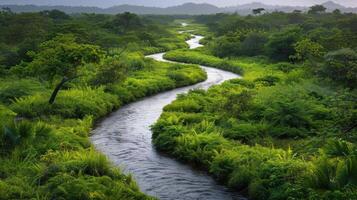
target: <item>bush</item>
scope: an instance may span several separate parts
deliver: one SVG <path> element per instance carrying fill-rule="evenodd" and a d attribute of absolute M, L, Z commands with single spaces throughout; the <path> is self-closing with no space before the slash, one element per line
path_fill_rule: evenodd
<path fill-rule="evenodd" d="M 43 95 L 39 94 L 18 99 L 15 103 L 11 105 L 12 109 L 21 116 L 30 118 L 43 117 L 54 115 L 59 115 L 65 118 L 83 118 L 87 115 L 92 115 L 97 118 L 103 116 L 114 109 L 114 108 L 119 106 L 119 102 L 116 97 L 110 94 L 104 92 L 103 89 L 98 89 L 85 88 L 81 89 L 75 89 L 67 90 L 63 91 L 59 94 L 55 104 L 49 104 L 48 101 L 49 97 L 47 95 Z"/>
<path fill-rule="evenodd" d="M 63 166 L 64 164 L 64 167 L 67 172 L 82 173 L 93 176 L 110 176 L 112 175 L 111 168 L 110 164 L 107 158 L 103 155 L 91 149 L 92 150 L 74 153 L 70 154 L 70 159 L 66 158 L 69 161 L 64 161 Z"/>
<path fill-rule="evenodd" d="M 357 84 L 357 52 L 351 49 L 342 49 L 337 51 L 327 53 L 325 57 L 325 61 L 323 65 L 320 70 L 322 75 L 348 87 L 353 88 L 355 88 Z"/>
<path fill-rule="evenodd" d="M 230 146 L 229 142 L 216 133 L 198 134 L 192 133 L 188 133 L 180 136 L 176 138 L 177 142 L 173 153 L 178 159 L 182 159 L 198 165 L 204 167 L 208 168 L 210 163 L 216 155 L 217 153 Z"/>
<path fill-rule="evenodd" d="M 301 29 L 297 27 L 288 27 L 283 30 L 274 34 L 271 35 L 267 44 L 266 43 L 267 52 L 270 57 L 271 58 L 278 61 L 286 61 L 290 58 L 288 57 L 295 54 L 294 44 L 300 39 L 301 35 Z"/>
<path fill-rule="evenodd" d="M 265 86 L 273 86 L 277 84 L 280 80 L 280 78 L 275 76 L 268 76 L 270 75 L 259 78 L 255 79 L 255 82 L 259 83 Z"/>
<path fill-rule="evenodd" d="M 187 98 L 187 99 L 179 101 L 177 101 L 169 105 L 165 106 L 164 111 L 177 112 L 181 112 L 196 113 L 201 112 L 203 108 L 200 102 L 195 101 L 195 99 L 191 99 Z"/>
<path fill-rule="evenodd" d="M 30 95 L 34 93 L 38 93 L 47 91 L 47 90 L 40 82 L 30 79 L 21 79 L 16 81 L 12 80 L 8 80 L 4 79 L 6 80 L 0 80 L 0 102 L 4 103 L 5 104 L 9 104 L 16 99 Z"/>
<path fill-rule="evenodd" d="M 171 51 L 165 54 L 163 58 L 167 59 L 180 62 L 195 64 L 199 64 L 205 66 L 218 68 L 229 71 L 239 74 L 243 73 L 243 69 L 233 63 L 226 60 L 222 59 L 212 56 L 203 54 L 198 51 L 192 50 L 174 50 L 176 51 Z"/>
<path fill-rule="evenodd" d="M 231 126 L 227 127 L 226 128 L 223 133 L 224 137 L 231 139 L 238 140 L 239 140 L 246 143 L 253 139 L 258 137 L 260 134 L 260 125 L 253 124 L 249 123 L 242 123 L 238 124 L 236 123 L 232 123 Z"/>
<path fill-rule="evenodd" d="M 35 196 L 35 190 L 31 184 L 26 181 L 25 181 L 23 177 L 14 177 L 16 176 L 9 178 L 0 180 L 0 200 L 17 199 L 30 199 Z"/>
<path fill-rule="evenodd" d="M 54 199 L 62 198 L 65 199 L 131 199 L 135 200 L 148 199 L 154 199 L 144 195 L 137 191 L 136 187 L 129 185 L 132 184 L 130 179 L 128 184 L 123 181 L 116 181 L 106 176 L 102 177 L 81 176 L 79 177 L 72 176 L 68 174 L 60 174 L 50 179 L 48 184 L 44 187 L 44 191 L 49 194 L 49 198 Z"/>
<path fill-rule="evenodd" d="M 290 63 L 284 62 L 280 62 L 278 63 L 273 65 L 273 69 L 274 68 L 278 70 L 282 71 L 286 73 L 290 72 L 296 68 L 296 65 Z"/>

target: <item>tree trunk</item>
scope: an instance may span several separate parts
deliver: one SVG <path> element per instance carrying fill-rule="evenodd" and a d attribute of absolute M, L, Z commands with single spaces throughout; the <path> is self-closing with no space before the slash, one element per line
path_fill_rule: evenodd
<path fill-rule="evenodd" d="M 52 94 L 49 101 L 49 104 L 53 104 L 55 101 L 57 95 L 59 91 L 66 82 L 70 80 L 69 78 L 65 77 L 64 77 L 61 82 L 57 85 Z"/>

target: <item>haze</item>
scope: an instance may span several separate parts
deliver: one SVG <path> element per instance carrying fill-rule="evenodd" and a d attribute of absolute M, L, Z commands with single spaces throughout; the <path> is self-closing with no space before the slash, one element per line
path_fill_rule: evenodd
<path fill-rule="evenodd" d="M 135 5 L 153 6 L 162 7 L 177 5 L 189 2 L 200 3 L 207 3 L 222 7 L 227 6 L 237 5 L 254 2 L 260 2 L 265 4 L 278 5 L 304 6 L 310 6 L 316 4 L 320 4 L 325 2 L 328 0 L 264 0 L 101 0 L 75 0 L 77 1 L 69 0 L 0 0 L 0 4 L 20 4 L 51 5 L 56 5 L 79 6 L 87 6 L 108 7 L 116 5 L 128 4 Z M 357 7 L 357 0 L 334 0 L 334 2 L 345 6 L 352 7 Z"/>

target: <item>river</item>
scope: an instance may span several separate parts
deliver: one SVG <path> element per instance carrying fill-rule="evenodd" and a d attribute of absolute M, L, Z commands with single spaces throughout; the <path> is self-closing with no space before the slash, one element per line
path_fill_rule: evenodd
<path fill-rule="evenodd" d="M 128 173 L 132 174 L 139 186 L 142 192 L 153 196 L 163 200 L 221 200 L 244 199 L 242 196 L 217 183 L 214 179 L 205 172 L 194 168 L 156 151 L 152 143 L 152 133 L 150 130 L 150 126 L 155 123 L 160 116 L 164 106 L 171 103 L 176 98 L 177 94 L 188 92 L 190 89 L 201 88 L 206 89 L 213 85 L 219 84 L 227 80 L 240 77 L 238 75 L 218 69 L 201 66 L 207 73 L 208 77 L 206 81 L 195 85 L 172 90 L 148 97 L 133 103 L 124 106 L 101 121 L 92 132 L 91 140 L 97 149 L 109 157 L 112 162 L 123 169 L 124 173 Z M 199 40 L 203 38 L 202 36 L 193 35 L 193 38 L 187 41 L 191 49 L 200 47 Z M 163 58 L 164 53 L 146 56 L 159 61 L 170 62 Z"/>

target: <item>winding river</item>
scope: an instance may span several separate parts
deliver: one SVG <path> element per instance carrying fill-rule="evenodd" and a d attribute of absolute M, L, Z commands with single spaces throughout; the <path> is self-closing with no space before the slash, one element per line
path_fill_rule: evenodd
<path fill-rule="evenodd" d="M 160 117 L 164 106 L 172 102 L 178 94 L 187 92 L 192 89 L 199 88 L 206 89 L 213 85 L 219 84 L 227 80 L 240 77 L 238 75 L 218 69 L 201 66 L 207 73 L 208 77 L 207 81 L 194 85 L 176 89 L 145 98 L 141 100 L 127 105 L 115 112 L 99 123 L 92 133 L 91 139 L 97 149 L 109 157 L 114 164 L 122 168 L 124 172 L 132 174 L 139 186 L 142 192 L 153 196 L 163 200 L 220 200 L 243 199 L 240 195 L 231 191 L 218 183 L 206 173 L 191 167 L 156 151 L 152 143 L 152 134 L 149 127 Z M 192 39 L 187 41 L 191 49 L 201 46 L 198 41 L 204 37 L 193 35 Z M 147 56 L 158 61 L 169 62 L 163 58 L 164 53 Z"/>

